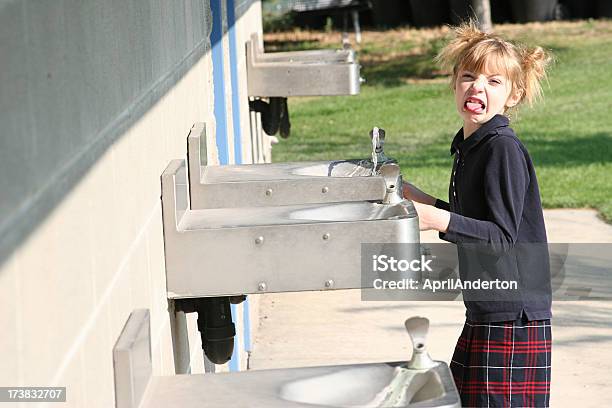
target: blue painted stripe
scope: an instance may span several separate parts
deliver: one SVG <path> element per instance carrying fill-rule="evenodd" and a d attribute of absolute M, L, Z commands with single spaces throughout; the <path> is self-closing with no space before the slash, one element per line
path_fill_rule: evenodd
<path fill-rule="evenodd" d="M 216 124 L 216 142 L 219 154 L 220 164 L 229 164 L 227 117 L 227 110 L 225 94 L 224 62 L 223 53 L 222 7 L 221 0 L 211 0 L 212 24 L 211 40 L 212 52 L 214 95 L 214 112 Z M 233 0 L 227 0 L 227 10 L 231 83 L 232 109 L 232 121 L 234 133 L 234 159 L 236 164 L 242 164 L 242 151 L 240 117 L 240 104 L 237 65 L 235 22 L 235 5 Z M 240 371 L 240 354 L 244 342 L 245 350 L 250 351 L 251 346 L 249 309 L 248 298 L 243 304 L 243 342 L 241 342 L 239 326 L 237 329 L 234 349 L 229 364 L 230 372 Z M 237 316 L 237 305 L 231 305 L 232 316 Z"/>
<path fill-rule="evenodd" d="M 238 79 L 238 71 L 237 48 L 235 27 L 236 23 L 235 10 L 235 5 L 234 0 L 227 0 L 227 16 L 229 29 L 228 32 L 229 39 L 230 65 L 232 93 L 232 115 L 234 134 L 235 158 L 235 164 L 242 164 L 242 148 L 240 114 L 240 97 Z M 244 348 L 246 352 L 251 352 L 251 336 L 250 311 L 249 298 L 243 304 L 243 320 Z"/>
<path fill-rule="evenodd" d="M 249 300 L 248 296 L 246 300 L 243 304 L 243 319 L 244 341 L 244 347 L 245 351 L 249 352 L 252 350 L 251 345 L 251 337 L 250 314 L 250 307 Z"/>
<path fill-rule="evenodd" d="M 228 134 L 227 123 L 227 111 L 225 95 L 224 61 L 223 50 L 223 46 L 222 7 L 221 0 L 211 0 L 210 4 L 212 16 L 212 30 L 210 35 L 212 51 L 214 99 L 214 113 L 216 124 L 216 142 L 219 155 L 219 161 L 221 165 L 229 164 Z M 237 328 L 234 347 L 231 358 L 228 364 L 230 372 L 239 371 L 240 349 L 241 348 L 239 332 L 239 326 Z M 236 305 L 231 305 L 231 312 L 233 316 L 237 316 L 237 310 Z"/>
<path fill-rule="evenodd" d="M 234 0 L 227 0 L 228 38 L 229 36 L 229 46 L 230 68 L 232 93 L 232 119 L 234 135 L 235 163 L 240 165 L 242 162 L 242 148 L 241 137 L 240 114 L 240 98 L 238 80 L 238 76 L 237 49 L 235 27 L 236 23 L 235 10 L 235 5 Z"/>
<path fill-rule="evenodd" d="M 229 371 L 232 372 L 240 371 L 240 355 L 241 345 L 238 326 L 236 329 L 236 335 L 234 340 L 235 342 L 231 358 L 229 362 Z M 231 304 L 231 310 L 232 316 L 237 316 L 237 305 Z"/>
<path fill-rule="evenodd" d="M 227 111 L 225 97 L 225 88 L 222 37 L 223 39 L 221 0 L 211 0 L 210 4 L 212 16 L 212 29 L 210 37 L 212 50 L 214 101 L 214 113 L 216 124 L 216 142 L 219 155 L 220 164 L 229 164 L 229 156 L 227 138 Z"/>

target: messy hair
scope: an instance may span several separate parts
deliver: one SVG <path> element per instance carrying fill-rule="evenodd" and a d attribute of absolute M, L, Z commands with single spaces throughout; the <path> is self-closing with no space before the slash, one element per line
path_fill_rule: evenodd
<path fill-rule="evenodd" d="M 505 75 L 512 82 L 512 92 L 520 95 L 519 103 L 526 102 L 531 105 L 542 96 L 542 80 L 546 79 L 546 69 L 552 61 L 551 55 L 541 47 L 529 47 L 508 41 L 496 35 L 485 33 L 479 30 L 472 20 L 453 28 L 453 38 L 439 53 L 436 57 L 436 61 L 446 69 L 452 69 L 452 79 L 451 86 L 454 87 L 458 74 L 462 69 L 477 73 L 492 69 Z"/>

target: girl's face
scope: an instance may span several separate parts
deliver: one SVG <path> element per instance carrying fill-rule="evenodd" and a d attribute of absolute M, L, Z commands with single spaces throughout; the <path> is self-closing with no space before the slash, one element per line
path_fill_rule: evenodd
<path fill-rule="evenodd" d="M 484 72 L 472 72 L 462 68 L 458 73 L 454 88 L 456 105 L 459 114 L 462 118 L 464 123 L 464 137 L 468 136 L 485 123 L 497 114 L 503 114 L 507 108 L 516 105 L 520 98 L 512 92 L 512 83 L 504 74 L 488 69 Z"/>

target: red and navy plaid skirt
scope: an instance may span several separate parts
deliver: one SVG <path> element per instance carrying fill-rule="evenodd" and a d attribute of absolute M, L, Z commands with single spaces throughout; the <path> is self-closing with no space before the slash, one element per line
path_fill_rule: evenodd
<path fill-rule="evenodd" d="M 550 398 L 551 362 L 551 320 L 479 323 L 466 320 L 463 330 L 456 346 L 450 366 L 457 388 L 460 394 L 463 407 L 548 407 Z"/>

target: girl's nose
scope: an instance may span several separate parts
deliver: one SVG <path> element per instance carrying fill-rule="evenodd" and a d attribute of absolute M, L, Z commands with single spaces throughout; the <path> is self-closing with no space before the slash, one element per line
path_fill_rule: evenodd
<path fill-rule="evenodd" d="M 476 91 L 480 91 L 484 89 L 484 86 L 486 82 L 486 78 L 484 76 L 480 75 L 481 76 L 476 77 L 472 85 L 472 86 Z"/>

